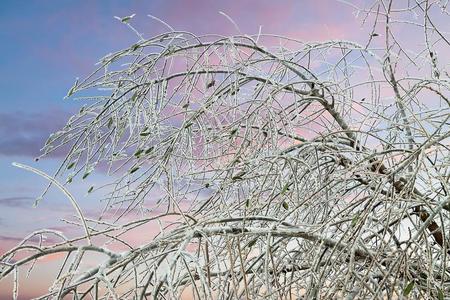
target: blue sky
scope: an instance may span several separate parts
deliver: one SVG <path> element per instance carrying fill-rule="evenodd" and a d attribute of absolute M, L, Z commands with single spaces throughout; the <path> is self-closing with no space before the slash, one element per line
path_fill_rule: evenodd
<path fill-rule="evenodd" d="M 147 13 L 155 15 L 179 30 L 186 30 L 198 34 L 214 33 L 227 35 L 240 33 L 219 11 L 225 12 L 236 21 L 242 33 L 257 34 L 260 25 L 264 33 L 274 33 L 305 40 L 352 39 L 360 37 L 362 33 L 359 21 L 355 20 L 352 7 L 333 0 L 313 1 L 211 1 L 204 0 L 114 1 L 2 1 L 0 11 L 0 38 L 3 42 L 0 48 L 0 209 L 0 253 L 15 245 L 21 238 L 34 230 L 45 226 L 55 228 L 61 225 L 60 218 L 73 213 L 67 201 L 56 191 L 52 191 L 37 209 L 33 209 L 32 204 L 45 186 L 45 181 L 35 175 L 11 166 L 11 162 L 16 161 L 32 165 L 49 173 L 55 172 L 62 156 L 58 155 L 38 162 L 34 161 L 49 134 L 63 126 L 68 117 L 82 104 L 72 101 L 62 100 L 77 77 L 84 77 L 94 70 L 96 61 L 104 55 L 134 43 L 137 38 L 128 28 L 112 17 L 136 14 L 132 24 L 148 38 L 166 30 L 161 24 L 147 17 Z M 85 197 L 86 183 L 80 182 L 70 186 L 71 190 L 80 200 L 82 207 L 89 211 L 96 211 L 100 205 L 91 197 Z M 107 181 L 101 174 L 91 178 L 99 182 Z"/>
<path fill-rule="evenodd" d="M 336 38 L 357 38 L 362 32 L 350 6 L 332 0 L 316 1 L 284 1 L 277 3 L 270 1 L 210 1 L 204 0 L 172 1 L 2 1 L 0 12 L 0 39 L 4 41 L 0 49 L 0 146 L 0 183 L 2 190 L 0 194 L 0 210 L 9 212 L 8 216 L 0 216 L 3 231 L 1 235 L 20 237 L 32 230 L 23 224 L 10 229 L 12 223 L 22 216 L 19 207 L 28 212 L 32 202 L 25 200 L 38 196 L 46 183 L 34 175 L 10 166 L 12 161 L 27 163 L 51 173 L 55 170 L 62 154 L 38 162 L 34 161 L 49 134 L 61 128 L 72 113 L 80 107 L 82 103 L 63 99 L 76 77 L 84 77 L 94 70 L 96 61 L 106 54 L 118 50 L 135 42 L 138 38 L 129 29 L 113 17 L 137 13 L 132 24 L 147 37 L 166 31 L 166 27 L 146 16 L 151 14 L 160 18 L 178 30 L 186 30 L 198 34 L 216 33 L 226 35 L 239 33 L 230 21 L 218 13 L 223 11 L 235 20 L 243 34 L 256 34 L 261 26 L 264 33 L 274 33 L 307 40 L 320 40 Z M 22 198 L 12 205 L 12 199 Z"/>

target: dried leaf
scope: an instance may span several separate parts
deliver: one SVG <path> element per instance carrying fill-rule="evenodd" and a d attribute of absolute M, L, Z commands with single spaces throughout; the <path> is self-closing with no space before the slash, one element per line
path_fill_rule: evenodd
<path fill-rule="evenodd" d="M 215 85 L 215 80 L 214 79 L 212 80 L 208 83 L 207 82 L 206 88 L 209 88 Z"/>

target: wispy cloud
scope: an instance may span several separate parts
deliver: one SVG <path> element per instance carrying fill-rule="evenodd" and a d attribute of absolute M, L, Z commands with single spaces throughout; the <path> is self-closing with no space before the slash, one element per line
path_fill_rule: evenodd
<path fill-rule="evenodd" d="M 0 235 L 0 241 L 3 242 L 9 242 L 18 243 L 22 241 L 24 239 L 22 238 L 14 237 L 2 235 Z"/>
<path fill-rule="evenodd" d="M 30 207 L 32 204 L 35 198 L 31 197 L 7 197 L 5 198 L 0 198 L 0 206 L 12 208 L 17 208 Z"/>
<path fill-rule="evenodd" d="M 71 114 L 61 110 L 53 109 L 49 109 L 45 111 L 34 113 L 20 113 L 14 112 L 4 113 L 0 113 L 0 155 L 11 156 L 15 156 L 20 155 L 33 157 L 39 155 L 40 150 L 51 133 L 61 128 L 67 121 Z"/>

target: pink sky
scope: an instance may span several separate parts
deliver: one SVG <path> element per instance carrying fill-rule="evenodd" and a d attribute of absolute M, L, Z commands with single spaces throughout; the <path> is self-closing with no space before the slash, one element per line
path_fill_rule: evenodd
<path fill-rule="evenodd" d="M 36 209 L 31 207 L 34 200 L 45 187 L 45 181 L 32 174 L 11 167 L 11 161 L 23 162 L 52 173 L 60 161 L 62 153 L 38 163 L 33 162 L 49 133 L 60 128 L 71 114 L 78 109 L 78 104 L 61 101 L 76 76 L 83 77 L 93 70 L 95 61 L 105 54 L 127 46 L 135 41 L 135 35 L 112 17 L 137 13 L 133 23 L 147 38 L 165 31 L 165 27 L 145 16 L 149 13 L 160 18 L 178 30 L 187 30 L 197 34 L 256 34 L 262 25 L 262 33 L 283 35 L 305 41 L 319 41 L 339 39 L 366 42 L 371 27 L 361 27 L 361 20 L 355 18 L 355 11 L 351 6 L 335 0 L 303 1 L 211 1 L 204 0 L 172 1 L 100 1 L 96 2 L 58 1 L 25 1 L 8 1 L 0 15 L 0 34 L 7 43 L 1 51 L 5 59 L 0 61 L 0 76 L 3 80 L 1 87 L 4 91 L 0 113 L 0 176 L 1 180 L 0 207 L 0 254 L 5 252 L 34 230 L 46 227 L 61 230 L 72 236 L 78 233 L 59 220 L 75 214 L 70 204 L 58 191 L 52 191 Z M 57 270 L 60 257 L 55 256 L 40 262 L 32 277 L 21 280 L 20 296 L 23 300 L 44 293 L 51 277 Z M 94 216 L 102 207 L 96 200 L 97 195 L 85 196 L 89 186 L 84 182 L 77 182 L 70 187 L 85 212 Z M 412 50 L 420 46 L 415 37 L 416 31 L 407 29 L 399 32 Z M 11 298 L 11 279 L 0 281 L 0 299 Z M 128 240 L 137 246 L 143 242 L 141 232 L 128 233 Z M 153 221 L 148 226 L 145 240 L 149 240 L 160 231 Z M 108 181 L 105 174 L 93 174 L 91 179 L 97 186 Z M 226 17 L 218 13 L 222 10 L 238 24 L 240 33 Z M 374 41 L 374 45 L 383 46 L 382 38 Z M 277 39 L 267 39 L 268 43 L 275 44 Z M 353 1 L 359 5 L 364 5 L 364 1 Z M 391 91 L 385 91 L 382 95 L 387 97 Z"/>

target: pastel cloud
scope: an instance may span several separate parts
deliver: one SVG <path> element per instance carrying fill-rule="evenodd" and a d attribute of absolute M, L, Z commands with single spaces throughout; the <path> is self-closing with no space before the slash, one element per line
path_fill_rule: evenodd
<path fill-rule="evenodd" d="M 58 109 L 50 109 L 46 111 L 30 113 L 19 113 L 15 112 L 5 113 L 0 113 L 0 155 L 11 156 L 21 155 L 34 157 L 38 155 L 46 140 L 50 134 L 62 128 L 70 116 L 68 112 L 62 111 Z"/>
<path fill-rule="evenodd" d="M 109 1 L 87 2 L 54 2 L 30 1 L 4 5 L 0 14 L 0 26 L 7 29 L 0 37 L 7 42 L 2 46 L 0 60 L 0 88 L 2 92 L 0 119 L 0 155 L 8 159 L 13 156 L 37 157 L 49 134 L 61 128 L 70 116 L 69 110 L 76 105 L 62 101 L 57 108 L 49 108 L 53 100 L 62 98 L 76 76 L 84 77 L 92 70 L 97 59 L 109 52 L 125 47 L 134 42 L 137 38 L 126 26 L 113 19 L 114 14 L 120 16 L 138 13 L 132 24 L 147 37 L 168 30 L 163 25 L 145 16 L 151 14 L 161 18 L 178 30 L 188 30 L 198 34 L 214 33 L 227 35 L 239 33 L 231 22 L 218 13 L 222 11 L 234 19 L 243 34 L 256 34 L 261 24 L 263 33 L 281 34 L 304 40 L 318 40 L 338 38 L 350 38 L 354 36 L 357 22 L 351 16 L 352 9 L 335 1 L 285 1 L 281 3 L 267 0 L 255 1 L 156 0 L 152 1 L 115 2 Z M 34 197 L 16 197 L 26 189 L 16 181 L 18 193 L 3 195 L 0 201 L 0 208 L 7 212 L 0 220 L 5 231 L 0 237 L 0 254 L 20 242 L 24 228 L 32 222 L 40 226 L 42 219 L 57 220 L 56 216 L 72 214 L 72 210 L 55 201 L 44 202 L 36 211 L 29 212 Z M 53 271 L 57 270 L 60 259 L 53 257 L 38 266 L 34 274 L 39 274 L 22 285 L 21 299 L 27 299 L 46 292 Z M 154 221 L 138 230 L 130 231 L 126 237 L 134 246 L 144 243 L 159 233 L 159 227 Z M 11 298 L 11 282 L 1 281 L 0 286 L 0 298 Z M 71 226 L 50 227 L 71 234 Z M 176 220 L 173 216 L 164 218 L 168 224 Z M 95 209 L 86 209 L 89 215 L 96 216 Z M 13 179 L 7 178 L 6 185 L 11 183 Z M 43 168 L 50 166 L 44 162 Z M 146 232 L 145 238 L 141 232 Z"/>
<path fill-rule="evenodd" d="M 21 207 L 29 207 L 32 202 L 36 198 L 30 197 L 7 197 L 5 198 L 0 198 L 0 206 L 7 207 L 16 207 L 14 208 Z M 0 238 L 1 240 L 1 236 Z"/>

